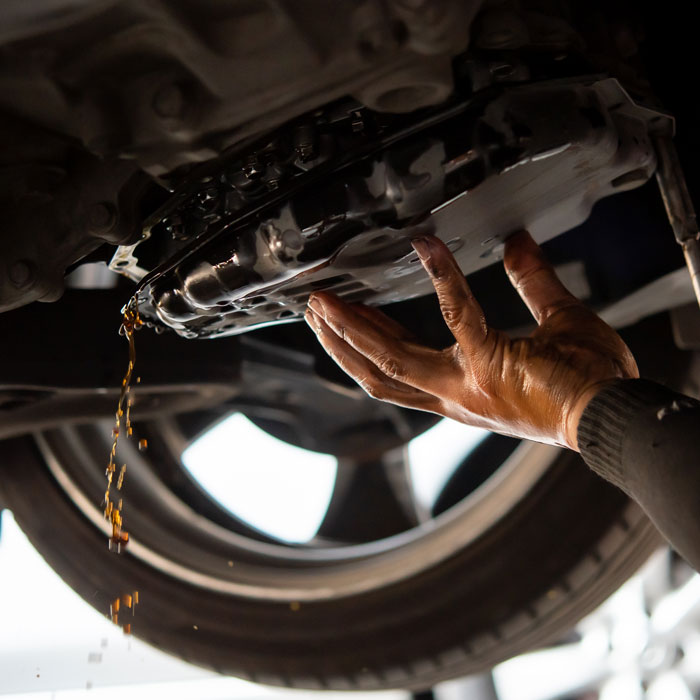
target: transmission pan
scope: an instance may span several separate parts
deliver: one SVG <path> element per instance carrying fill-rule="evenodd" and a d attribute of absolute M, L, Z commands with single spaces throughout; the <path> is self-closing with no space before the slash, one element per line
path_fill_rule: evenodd
<path fill-rule="evenodd" d="M 673 130 L 669 116 L 636 105 L 613 78 L 600 81 L 550 82 L 496 90 L 380 134 L 353 152 L 339 154 L 289 180 L 253 207 L 213 218 L 202 233 L 142 279 L 137 295 L 141 314 L 157 326 L 168 326 L 187 338 L 219 337 L 302 317 L 309 294 L 318 288 L 331 290 L 348 300 L 378 305 L 428 294 L 432 288 L 410 245 L 411 238 L 430 233 L 442 238 L 453 251 L 465 275 L 499 260 L 506 236 L 525 227 L 540 243 L 576 226 L 587 218 L 594 203 L 605 196 L 642 185 L 654 173 L 656 162 L 650 134 Z M 138 277 L 132 248 L 119 252 L 115 263 Z M 211 193 L 220 198 L 222 184 Z"/>

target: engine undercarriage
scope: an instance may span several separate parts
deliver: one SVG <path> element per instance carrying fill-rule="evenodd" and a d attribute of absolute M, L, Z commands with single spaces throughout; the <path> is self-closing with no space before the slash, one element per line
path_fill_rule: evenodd
<path fill-rule="evenodd" d="M 590 16 L 577 2 L 548 4 L 405 0 L 268 2 L 86 3 L 36 3 L 29 23 L 20 5 L 7 5 L 0 72 L 3 161 L 0 176 L 7 231 L 1 238 L 0 311 L 61 296 L 64 274 L 85 259 L 111 261 L 111 267 L 139 284 L 135 295 L 144 318 L 158 331 L 172 328 L 186 338 L 218 337 L 299 318 L 310 291 L 325 287 L 350 300 L 378 304 L 410 299 L 431 291 L 410 246 L 411 237 L 431 232 L 447 241 L 467 274 L 497 261 L 504 237 L 526 226 L 540 243 L 581 223 L 601 197 L 644 184 L 656 168 L 651 136 L 672 133 L 674 123 L 665 113 L 640 106 L 655 103 L 638 64 L 632 20 Z"/>
<path fill-rule="evenodd" d="M 136 296 L 143 317 L 154 323 L 173 328 L 186 337 L 216 337 L 302 317 L 308 295 L 315 289 L 330 289 L 349 300 L 378 304 L 401 301 L 428 293 L 431 288 L 409 243 L 412 236 L 435 234 L 446 240 L 466 274 L 497 261 L 505 237 L 526 227 L 540 243 L 581 223 L 599 198 L 644 184 L 655 171 L 656 161 L 650 135 L 672 132 L 672 120 L 664 114 L 635 105 L 614 79 L 533 84 L 489 91 L 408 123 L 404 117 L 397 126 L 364 125 L 371 115 L 354 114 L 356 134 L 346 122 L 339 136 L 307 120 L 226 166 L 226 170 L 201 177 L 196 192 L 178 192 L 144 230 L 144 243 L 119 249 L 111 267 L 139 279 L 136 256 L 152 237 L 186 243 L 143 279 Z M 304 127 L 317 162 L 299 157 L 299 148 L 285 148 Z"/>

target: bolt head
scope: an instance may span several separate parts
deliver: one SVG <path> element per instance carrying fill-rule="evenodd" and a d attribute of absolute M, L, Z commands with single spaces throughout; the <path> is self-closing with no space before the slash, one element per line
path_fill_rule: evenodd
<path fill-rule="evenodd" d="M 264 169 L 262 164 L 256 155 L 247 157 L 244 163 L 243 170 L 245 177 L 251 180 L 259 179 L 263 173 Z"/>
<path fill-rule="evenodd" d="M 302 250 L 304 246 L 303 237 L 299 231 L 292 229 L 288 229 L 282 233 L 281 239 L 282 247 L 287 251 L 291 253 L 296 253 Z"/>

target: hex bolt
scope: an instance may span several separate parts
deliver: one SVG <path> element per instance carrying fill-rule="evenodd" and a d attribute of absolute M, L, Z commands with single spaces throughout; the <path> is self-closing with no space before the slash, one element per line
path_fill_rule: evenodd
<path fill-rule="evenodd" d="M 281 243 L 284 250 L 288 253 L 294 254 L 302 250 L 304 246 L 303 238 L 300 232 L 294 229 L 288 229 L 283 232 L 281 236 Z"/>
<path fill-rule="evenodd" d="M 164 218 L 161 223 L 166 233 L 170 235 L 175 240 L 187 240 L 189 237 L 184 229 L 183 223 L 181 217 L 175 215 L 173 216 Z"/>
<path fill-rule="evenodd" d="M 35 266 L 31 261 L 24 259 L 15 262 L 9 267 L 8 276 L 11 283 L 18 288 L 24 288 L 32 285 L 35 279 Z"/>
<path fill-rule="evenodd" d="M 264 229 L 272 254 L 280 260 L 284 262 L 289 262 L 304 248 L 304 240 L 300 232 L 294 229 L 288 229 L 281 231 L 271 224 L 268 224 Z"/>
<path fill-rule="evenodd" d="M 217 198 L 219 193 L 218 189 L 215 187 L 210 187 L 199 193 L 200 199 L 203 203 Z"/>
<path fill-rule="evenodd" d="M 315 146 L 315 131 L 313 126 L 309 124 L 302 124 L 295 129 L 293 138 L 295 149 L 302 161 L 310 160 L 314 156 Z"/>
<path fill-rule="evenodd" d="M 202 208 L 209 209 L 216 205 L 219 195 L 219 190 L 215 187 L 208 187 L 207 189 L 199 191 L 196 196 L 198 206 Z"/>
<path fill-rule="evenodd" d="M 655 136 L 654 143 L 658 164 L 656 178 L 666 210 L 668 219 L 678 243 L 682 248 L 698 303 L 700 304 L 700 232 L 693 204 L 673 140 L 668 136 Z"/>
<path fill-rule="evenodd" d="M 258 179 L 263 174 L 263 167 L 256 153 L 251 155 L 247 156 L 244 162 L 243 169 L 246 178 L 250 180 Z"/>
<path fill-rule="evenodd" d="M 172 83 L 163 86 L 158 89 L 153 97 L 152 106 L 157 115 L 165 119 L 181 119 L 185 111 L 186 103 L 185 96 L 181 86 L 176 83 Z"/>

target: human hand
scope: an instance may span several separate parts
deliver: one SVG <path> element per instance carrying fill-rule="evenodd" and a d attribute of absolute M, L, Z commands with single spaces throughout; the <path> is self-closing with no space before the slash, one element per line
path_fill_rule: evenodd
<path fill-rule="evenodd" d="M 504 262 L 507 274 L 539 325 L 529 337 L 513 339 L 487 325 L 484 315 L 449 249 L 434 236 L 414 240 L 412 244 L 433 282 L 445 322 L 455 338 L 455 344 L 441 351 L 417 343 L 406 329 L 376 309 L 358 304 L 349 304 L 327 291 L 311 294 L 305 318 L 330 356 L 374 398 L 411 408 L 433 412 L 464 423 L 508 435 L 577 449 L 577 425 L 586 405 L 600 389 L 617 378 L 639 377 L 635 359 L 619 335 L 564 287 L 528 232 L 519 232 L 506 242 Z"/>

